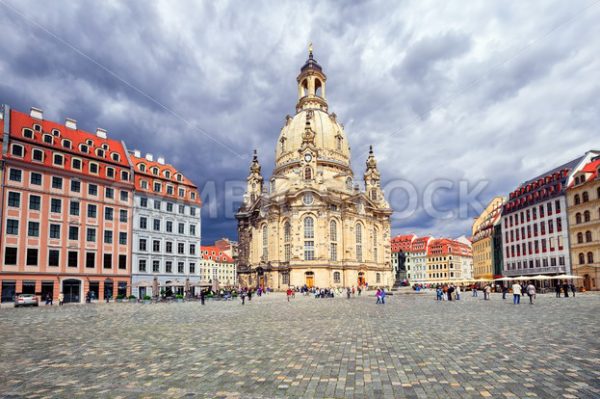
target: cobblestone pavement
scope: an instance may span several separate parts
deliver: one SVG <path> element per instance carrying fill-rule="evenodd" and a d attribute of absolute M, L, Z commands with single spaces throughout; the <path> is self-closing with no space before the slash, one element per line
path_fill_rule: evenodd
<path fill-rule="evenodd" d="M 581 294 L 574 298 L 555 298 L 551 295 L 539 296 L 536 305 L 525 303 L 515 306 L 495 295 L 490 301 L 471 298 L 469 292 L 462 301 L 436 303 L 430 294 L 389 296 L 387 305 L 376 305 L 373 297 L 322 299 L 298 296 L 288 304 L 281 293 L 253 299 L 243 307 L 239 302 L 209 302 L 203 308 L 199 303 L 79 305 L 0 310 L 0 397 L 113 398 L 295 397 L 416 398 L 529 398 L 600 398 L 600 294 Z"/>

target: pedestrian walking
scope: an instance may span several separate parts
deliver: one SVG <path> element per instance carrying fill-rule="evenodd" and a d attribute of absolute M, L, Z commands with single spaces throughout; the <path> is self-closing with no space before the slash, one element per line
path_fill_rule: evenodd
<path fill-rule="evenodd" d="M 200 297 L 201 305 L 205 305 L 205 290 L 201 290 L 200 293 Z"/>
<path fill-rule="evenodd" d="M 478 296 L 477 287 L 474 283 L 472 286 L 472 297 L 476 297 Z"/>
<path fill-rule="evenodd" d="M 385 304 L 385 301 L 386 293 L 384 288 L 382 288 L 380 292 L 380 294 L 381 304 Z"/>
<path fill-rule="evenodd" d="M 347 299 L 350 299 L 351 295 L 351 290 L 349 286 L 347 289 Z"/>
<path fill-rule="evenodd" d="M 248 301 L 251 301 L 252 295 L 252 289 L 250 289 L 252 288 L 248 289 L 247 293 L 248 299 Z"/>
<path fill-rule="evenodd" d="M 379 288 L 376 291 L 376 304 L 380 304 L 381 302 L 381 292 Z"/>
<path fill-rule="evenodd" d="M 58 296 L 59 306 L 62 306 L 64 301 L 64 295 L 61 291 Z"/>
<path fill-rule="evenodd" d="M 436 289 L 436 297 L 437 301 L 442 301 L 443 297 L 443 292 L 441 287 L 439 285 Z"/>
<path fill-rule="evenodd" d="M 484 298 L 485 300 L 489 300 L 490 299 L 491 289 L 491 285 L 489 284 L 488 283 L 484 289 Z"/>
<path fill-rule="evenodd" d="M 293 292 L 291 289 L 292 288 L 288 288 L 286 292 L 287 297 L 287 301 L 290 302 L 290 297 L 292 296 Z"/>
<path fill-rule="evenodd" d="M 567 281 L 565 280 L 563 284 L 563 287 L 564 297 L 569 297 L 568 290 L 569 292 L 569 285 Z"/>
<path fill-rule="evenodd" d="M 555 289 L 556 297 L 559 298 L 560 298 L 561 290 L 561 286 L 559 281 L 557 281 L 556 284 Z"/>
<path fill-rule="evenodd" d="M 506 295 L 508 292 L 508 288 L 507 286 L 503 284 L 502 287 L 502 299 L 504 300 L 506 299 Z"/>
<path fill-rule="evenodd" d="M 526 288 L 526 292 L 529 297 L 530 301 L 530 304 L 533 304 L 533 300 L 535 299 L 536 291 L 535 287 L 531 281 L 528 286 Z"/>
<path fill-rule="evenodd" d="M 456 286 L 456 300 L 460 300 L 461 288 L 460 286 Z"/>
<path fill-rule="evenodd" d="M 522 291 L 522 289 L 521 285 L 515 282 L 512 287 L 513 293 L 513 304 L 520 304 L 520 299 Z"/>
<path fill-rule="evenodd" d="M 570 286 L 573 298 L 574 296 L 575 298 L 576 289 L 575 285 L 572 283 L 571 282 Z"/>
<path fill-rule="evenodd" d="M 240 298 L 242 302 L 242 305 L 246 304 L 245 303 L 246 292 L 245 289 L 241 289 L 243 290 L 240 290 Z"/>

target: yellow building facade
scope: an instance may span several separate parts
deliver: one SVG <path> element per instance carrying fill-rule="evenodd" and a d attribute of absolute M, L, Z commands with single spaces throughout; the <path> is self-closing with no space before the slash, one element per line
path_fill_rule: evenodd
<path fill-rule="evenodd" d="M 576 281 L 577 287 L 589 290 L 600 290 L 600 159 L 594 159 L 574 175 L 573 181 L 567 190 L 570 247 L 571 251 L 571 260 L 574 274 L 582 277 Z"/>
<path fill-rule="evenodd" d="M 493 247 L 493 241 L 494 225 L 500 221 L 500 210 L 504 202 L 503 197 L 497 196 L 491 200 L 484 210 L 474 221 L 472 228 L 473 275 L 473 279 L 494 279 Z"/>
<path fill-rule="evenodd" d="M 367 159 L 363 190 L 356 184 L 350 164 L 351 155 L 349 142 L 342 126 L 334 113 L 330 113 L 325 95 L 326 77 L 321 67 L 315 60 L 311 52 L 297 79 L 298 99 L 295 116 L 287 116 L 276 145 L 275 168 L 268 184 L 264 181 L 256 152 L 251 164 L 243 203 L 236 215 L 238 222 L 238 273 L 240 285 L 251 287 L 262 286 L 278 290 L 306 286 L 311 287 L 392 286 L 393 282 L 390 245 L 390 217 L 392 212 L 380 186 L 380 176 L 372 148 Z"/>

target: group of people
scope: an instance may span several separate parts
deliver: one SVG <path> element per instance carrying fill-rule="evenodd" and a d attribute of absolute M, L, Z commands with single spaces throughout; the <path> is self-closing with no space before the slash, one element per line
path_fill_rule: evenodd
<path fill-rule="evenodd" d="M 445 301 L 460 300 L 462 290 L 461 286 L 452 284 L 446 284 L 442 285 L 438 285 L 436 288 L 436 301 Z"/>

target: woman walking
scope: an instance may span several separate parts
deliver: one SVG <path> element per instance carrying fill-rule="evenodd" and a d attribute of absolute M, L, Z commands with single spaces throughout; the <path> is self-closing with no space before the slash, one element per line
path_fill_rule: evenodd
<path fill-rule="evenodd" d="M 521 298 L 522 289 L 521 285 L 516 282 L 515 282 L 512 287 L 513 293 L 513 304 L 520 304 L 520 296 Z"/>
<path fill-rule="evenodd" d="M 530 300 L 530 304 L 533 304 L 533 299 L 535 298 L 536 292 L 535 286 L 534 286 L 532 282 L 530 282 L 528 286 L 526 288 L 527 295 L 528 295 Z"/>

